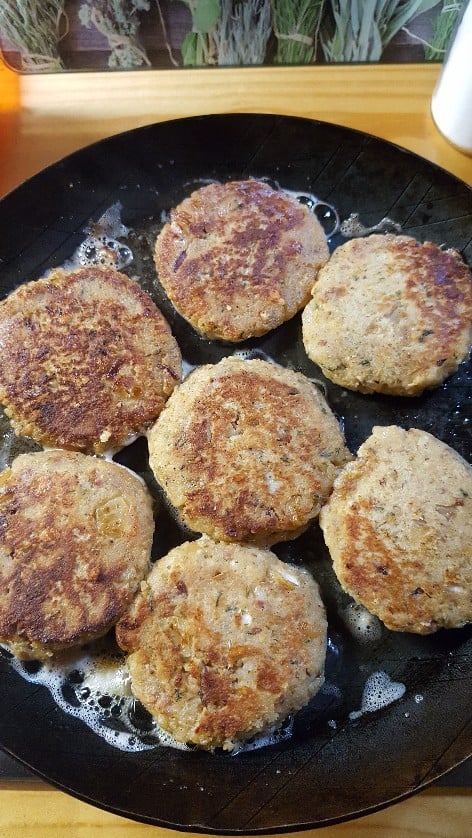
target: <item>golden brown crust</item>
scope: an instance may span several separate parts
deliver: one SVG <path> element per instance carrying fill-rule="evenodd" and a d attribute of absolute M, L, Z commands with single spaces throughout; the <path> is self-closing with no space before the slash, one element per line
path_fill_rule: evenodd
<path fill-rule="evenodd" d="M 360 448 L 356 460 L 347 465 L 336 480 L 332 496 L 320 514 L 320 522 L 338 579 L 346 591 L 393 630 L 428 634 L 442 627 L 453 628 L 472 620 L 472 469 L 456 452 L 426 432 L 414 429 L 406 431 L 396 426 L 374 428 L 371 436 Z"/>
<path fill-rule="evenodd" d="M 420 243 L 408 236 L 372 235 L 365 239 L 354 239 L 339 247 L 319 274 L 312 291 L 312 299 L 303 312 L 303 339 L 307 353 L 329 379 L 342 386 L 367 393 L 378 392 L 394 395 L 417 396 L 425 389 L 435 387 L 455 371 L 468 354 L 471 338 L 472 306 L 472 280 L 469 268 L 455 251 L 442 249 L 430 242 Z"/>
<path fill-rule="evenodd" d="M 204 537 L 196 541 L 181 545 L 157 562 L 129 610 L 117 625 L 117 642 L 129 653 L 128 662 L 133 692 L 160 724 L 180 742 L 190 742 L 209 749 L 220 747 L 231 749 L 236 743 L 281 722 L 285 716 L 303 707 L 322 685 L 326 643 L 326 617 L 316 583 L 307 572 L 284 564 L 271 552 L 241 545 L 217 544 Z"/>
<path fill-rule="evenodd" d="M 262 360 L 243 361 L 237 358 L 226 358 L 217 364 L 202 367 L 192 373 L 174 393 L 161 416 L 149 433 L 150 465 L 185 524 L 197 532 L 204 532 L 218 540 L 251 542 L 261 545 L 269 545 L 297 535 L 316 517 L 322 504 L 329 496 L 334 479 L 340 468 L 350 457 L 339 425 L 319 390 L 303 375 Z"/>
<path fill-rule="evenodd" d="M 55 651 L 85 642 L 106 633 L 129 604 L 143 577 L 147 574 L 154 527 L 151 499 L 141 480 L 118 465 L 73 452 L 53 450 L 20 456 L 0 476 L 0 640 L 8 644 L 14 653 L 24 658 L 48 657 Z"/>
<path fill-rule="evenodd" d="M 237 342 L 252 336 L 262 335 L 289 319 L 306 304 L 319 267 L 327 261 L 329 253 L 323 229 L 314 214 L 282 190 L 275 190 L 265 183 L 249 180 L 220 184 L 214 183 L 197 190 L 172 211 L 171 219 L 158 236 L 155 248 L 155 262 L 159 279 L 175 308 L 199 332 L 208 338 Z"/>
<path fill-rule="evenodd" d="M 0 398 L 17 434 L 32 437 L 42 445 L 96 453 L 122 446 L 134 435 L 143 433 L 156 418 L 181 375 L 180 351 L 167 323 L 151 299 L 135 281 L 111 269 L 90 267 L 68 273 L 58 269 L 47 277 L 21 286 L 0 303 L 0 344 L 2 355 L 0 378 Z"/>

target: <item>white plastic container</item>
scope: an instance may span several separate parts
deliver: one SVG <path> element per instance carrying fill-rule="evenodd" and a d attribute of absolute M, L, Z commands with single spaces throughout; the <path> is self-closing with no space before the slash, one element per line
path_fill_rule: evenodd
<path fill-rule="evenodd" d="M 472 154 L 472 0 L 467 0 L 463 8 L 456 32 L 445 58 L 442 70 L 432 97 L 431 106 L 432 117 L 438 129 L 445 138 L 462 151 Z"/>

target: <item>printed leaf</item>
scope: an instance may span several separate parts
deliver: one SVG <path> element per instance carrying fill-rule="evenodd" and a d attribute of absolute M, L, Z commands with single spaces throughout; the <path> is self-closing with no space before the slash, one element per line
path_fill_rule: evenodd
<path fill-rule="evenodd" d="M 181 47 L 183 62 L 185 66 L 196 66 L 196 61 L 197 39 L 197 34 L 193 32 L 188 32 L 185 36 L 182 42 Z"/>
<path fill-rule="evenodd" d="M 218 21 L 220 10 L 220 5 L 219 0 L 200 0 L 197 5 L 193 14 L 193 31 L 200 33 L 209 33 L 216 25 Z"/>

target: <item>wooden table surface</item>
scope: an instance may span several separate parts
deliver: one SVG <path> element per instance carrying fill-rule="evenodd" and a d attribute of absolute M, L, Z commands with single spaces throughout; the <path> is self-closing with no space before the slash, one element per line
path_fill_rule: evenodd
<path fill-rule="evenodd" d="M 0 196 L 4 194 L 41 169 L 78 148 L 121 131 L 158 121 L 200 114 L 240 112 L 285 114 L 319 119 L 371 133 L 418 153 L 472 185 L 472 159 L 449 145 L 436 130 L 430 115 L 430 99 L 439 70 L 437 65 L 389 65 L 282 68 L 276 67 L 98 73 L 71 73 L 17 77 L 0 63 Z M 139 824 L 100 810 L 51 788 L 40 780 L 0 781 L 0 838 L 97 838 L 171 838 L 175 833 L 165 829 Z M 438 838 L 468 838 L 472 833 L 472 793 L 468 789 L 435 787 L 386 809 L 354 821 L 309 832 L 312 838 L 375 836 L 398 838 L 434 836 Z"/>

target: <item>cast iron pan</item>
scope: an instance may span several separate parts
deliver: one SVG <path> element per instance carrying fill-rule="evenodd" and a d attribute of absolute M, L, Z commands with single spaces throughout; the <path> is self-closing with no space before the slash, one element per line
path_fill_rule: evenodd
<path fill-rule="evenodd" d="M 132 754 L 110 746 L 81 721 L 60 710 L 46 688 L 26 681 L 13 670 L 6 652 L 0 656 L 0 747 L 51 783 L 92 804 L 136 820 L 187 831 L 239 834 L 281 832 L 316 827 L 352 818 L 390 804 L 425 787 L 472 754 L 472 627 L 420 637 L 383 631 L 375 643 L 363 644 L 348 630 L 342 616 L 349 602 L 338 589 L 317 523 L 301 539 L 275 549 L 281 558 L 307 565 L 319 581 L 328 611 L 330 640 L 326 671 L 328 687 L 296 718 L 289 739 L 234 756 L 158 747 Z M 472 199 L 468 186 L 415 155 L 361 133 L 314 121 L 266 115 L 223 115 L 167 122 L 126 133 L 79 151 L 28 181 L 0 203 L 0 290 L 2 297 L 22 281 L 38 278 L 46 270 L 67 260 L 84 238 L 84 228 L 117 201 L 122 204 L 121 221 L 132 229 L 126 242 L 136 255 L 127 272 L 138 275 L 168 317 L 186 359 L 194 363 L 213 362 L 232 352 L 232 348 L 200 340 L 170 308 L 156 285 L 148 248 L 161 222 L 161 215 L 204 180 L 255 177 L 273 179 L 286 189 L 312 193 L 336 208 L 342 220 L 357 212 L 365 226 L 375 225 L 386 216 L 400 225 L 404 233 L 457 248 L 472 263 Z M 326 383 L 328 400 L 345 425 L 346 439 L 353 453 L 377 423 L 419 427 L 433 433 L 469 459 L 471 454 L 470 369 L 465 365 L 439 389 L 414 399 L 363 396 Z M 273 333 L 238 347 L 256 355 L 262 353 L 320 379 L 319 370 L 306 358 L 300 339 L 300 318 L 296 318 Z M 353 720 L 349 714 L 359 709 L 366 677 L 379 669 L 406 687 L 403 698 Z M 161 512 L 156 558 L 184 537 Z M 148 478 L 146 445 L 142 439 L 123 454 L 121 460 Z M 332 249 L 344 240 L 339 232 L 329 238 Z M 321 208 L 324 224 L 333 221 Z"/>

